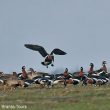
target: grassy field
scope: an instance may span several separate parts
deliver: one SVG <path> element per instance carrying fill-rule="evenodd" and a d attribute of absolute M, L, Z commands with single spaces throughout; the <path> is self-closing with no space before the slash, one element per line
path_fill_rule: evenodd
<path fill-rule="evenodd" d="M 0 93 L 0 110 L 110 110 L 110 87 L 108 86 L 94 87 L 90 86 L 84 87 L 86 86 L 76 86 L 68 85 L 67 88 L 61 87 L 55 87 L 50 89 L 46 88 L 41 89 L 33 87 L 26 88 L 24 89 L 19 88 L 14 91 L 10 92 L 8 91 L 4 93 L 2 90 Z"/>

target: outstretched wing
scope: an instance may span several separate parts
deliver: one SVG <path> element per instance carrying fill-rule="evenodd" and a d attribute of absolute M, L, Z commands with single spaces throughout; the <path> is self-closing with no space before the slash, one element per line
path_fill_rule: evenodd
<path fill-rule="evenodd" d="M 44 48 L 42 46 L 30 44 L 25 44 L 24 46 L 29 49 L 36 51 L 37 51 L 44 57 L 46 57 L 48 54 Z"/>
<path fill-rule="evenodd" d="M 54 54 L 59 55 L 63 55 L 67 54 L 67 53 L 57 48 L 56 48 L 51 52 L 51 56 L 54 52 Z"/>

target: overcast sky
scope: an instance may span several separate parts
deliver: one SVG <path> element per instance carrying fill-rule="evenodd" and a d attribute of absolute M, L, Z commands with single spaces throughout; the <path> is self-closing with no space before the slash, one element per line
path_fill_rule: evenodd
<path fill-rule="evenodd" d="M 74 71 L 78 70 L 82 65 L 85 71 L 89 70 L 89 65 L 92 61 L 94 64 L 96 69 L 100 68 L 103 60 L 107 60 L 107 66 L 110 67 L 110 0 L 0 0 L 0 71 L 4 72 L 9 73 L 13 71 L 20 72 L 23 65 L 25 65 L 27 69 L 33 67 L 37 71 L 51 72 L 56 70 L 56 68 L 66 68 L 66 67 L 70 70 Z M 47 68 L 41 65 L 41 61 L 45 59 L 37 52 L 28 49 L 24 47 L 24 43 L 28 43 L 37 44 L 43 46 L 49 54 L 54 48 L 59 48 L 67 52 L 67 55 L 61 56 L 55 55 L 55 63 L 54 61 L 55 66 Z"/>

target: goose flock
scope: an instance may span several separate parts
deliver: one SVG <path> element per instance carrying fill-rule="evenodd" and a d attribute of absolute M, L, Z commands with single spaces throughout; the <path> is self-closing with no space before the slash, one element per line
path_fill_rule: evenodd
<path fill-rule="evenodd" d="M 110 82 L 110 72 L 109 74 L 106 65 L 107 64 L 106 61 L 103 61 L 102 63 L 102 67 L 98 70 L 94 70 L 94 64 L 92 63 L 90 63 L 90 67 L 88 72 L 86 75 L 84 71 L 83 72 L 83 67 L 80 67 L 80 68 L 78 72 L 70 73 L 69 72 L 67 67 L 64 71 L 64 72 L 56 74 L 51 74 L 42 72 L 38 72 L 33 69 L 34 68 L 29 68 L 29 70 L 27 71 L 25 66 L 22 66 L 21 71 L 21 73 L 18 73 L 14 72 L 11 74 L 6 74 L 2 72 L 0 72 L 0 86 L 2 86 L 4 91 L 6 91 L 7 86 L 11 90 L 15 89 L 19 87 L 24 88 L 34 85 L 39 85 L 40 88 L 49 87 L 47 88 L 52 88 L 56 85 L 63 85 L 63 87 L 67 87 L 68 84 L 77 85 L 87 86 L 88 85 L 100 86 L 102 85 L 109 84 Z M 41 56 L 45 58 L 45 60 L 40 63 L 48 68 L 49 65 L 54 66 L 53 61 L 54 63 L 54 55 L 52 54 L 59 55 L 66 55 L 67 53 L 58 48 L 53 49 L 51 53 L 49 54 L 44 48 L 44 47 L 37 45 L 29 44 L 25 44 L 24 46 L 29 49 L 36 51 L 38 51 L 41 55 Z"/>
<path fill-rule="evenodd" d="M 75 85 L 73 86 L 78 85 L 85 86 L 90 85 L 99 86 L 106 85 L 110 84 L 110 73 L 108 73 L 106 65 L 106 61 L 103 61 L 102 63 L 102 67 L 98 70 L 94 70 L 94 64 L 92 63 L 90 63 L 90 67 L 88 73 L 89 74 L 85 74 L 84 70 L 83 72 L 83 67 L 80 67 L 79 71 L 78 72 L 70 73 L 69 72 L 67 67 L 64 71 L 64 72 L 57 74 L 52 74 L 41 72 L 36 72 L 33 68 L 29 68 L 27 71 L 25 66 L 22 66 L 21 71 L 21 73 L 18 73 L 14 72 L 11 74 L 6 74 L 2 72 L 0 72 L 0 86 L 2 86 L 4 91 L 6 91 L 7 88 L 10 88 L 10 90 L 13 90 L 20 87 L 22 88 L 26 88 L 31 86 L 34 85 L 39 87 L 40 88 L 52 88 L 56 85 L 58 85 L 62 87 L 67 87 L 68 84 Z"/>

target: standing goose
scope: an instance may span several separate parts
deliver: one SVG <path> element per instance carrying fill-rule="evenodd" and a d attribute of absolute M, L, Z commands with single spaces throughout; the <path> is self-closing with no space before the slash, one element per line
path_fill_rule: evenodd
<path fill-rule="evenodd" d="M 42 56 L 43 57 L 46 59 L 42 62 L 40 63 L 43 65 L 47 67 L 48 69 L 48 65 L 52 64 L 51 65 L 51 66 L 55 66 L 53 65 L 54 59 L 54 58 L 53 54 L 58 55 L 63 55 L 67 54 L 67 53 L 57 48 L 53 49 L 51 53 L 49 55 L 44 48 L 44 47 L 37 45 L 29 44 L 25 44 L 24 46 L 29 49 L 36 51 L 38 51 Z"/>

